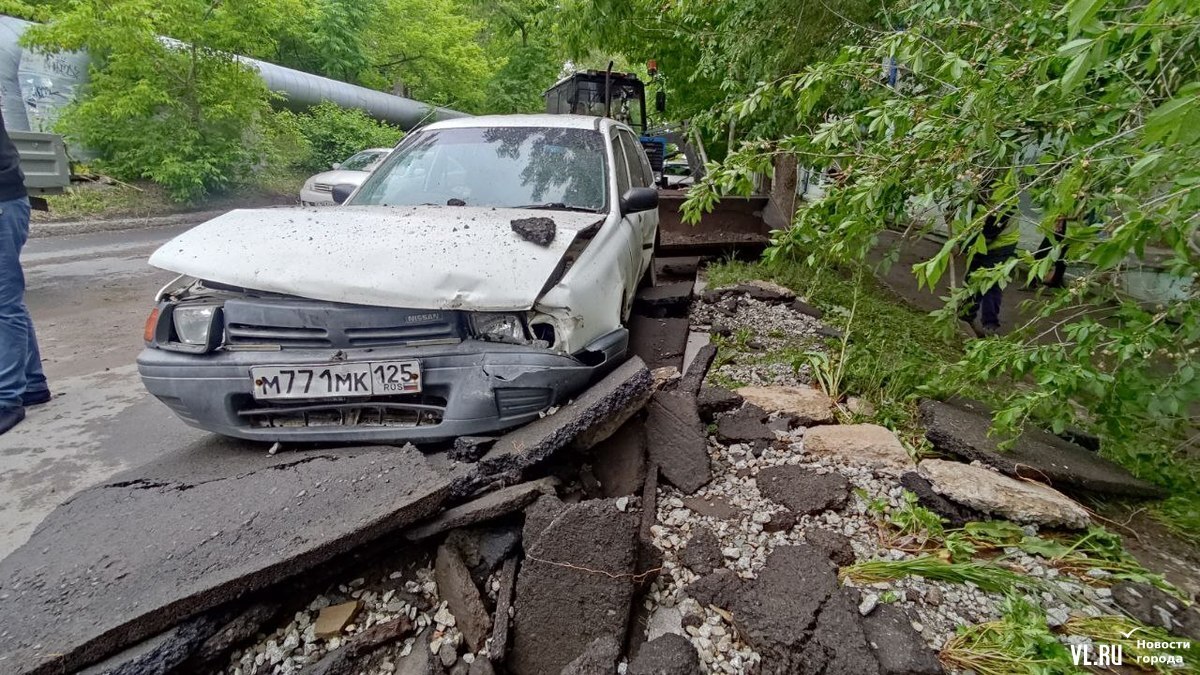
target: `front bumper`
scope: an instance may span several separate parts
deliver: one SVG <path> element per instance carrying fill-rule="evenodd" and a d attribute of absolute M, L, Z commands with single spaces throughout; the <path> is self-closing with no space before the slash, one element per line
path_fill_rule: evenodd
<path fill-rule="evenodd" d="M 470 340 L 451 346 L 391 347 L 346 350 L 324 349 L 291 349 L 280 351 L 225 351 L 196 355 L 147 348 L 137 357 L 138 369 L 145 387 L 190 425 L 226 436 L 260 441 L 382 443 L 410 442 L 425 443 L 441 442 L 460 436 L 489 434 L 529 422 L 551 406 L 562 403 L 619 362 L 627 349 L 628 335 L 623 330 L 610 341 L 604 358 L 582 360 L 540 349 Z M 420 394 L 281 402 L 259 401 L 253 398 L 250 367 L 396 360 L 417 359 L 421 363 L 423 390 Z"/>
<path fill-rule="evenodd" d="M 306 188 L 302 188 L 300 192 L 300 201 L 302 205 L 335 205 L 331 192 L 319 191 Z"/>

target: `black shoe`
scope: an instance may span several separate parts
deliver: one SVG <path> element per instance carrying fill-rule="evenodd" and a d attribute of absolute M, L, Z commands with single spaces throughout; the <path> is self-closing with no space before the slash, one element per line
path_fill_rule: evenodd
<path fill-rule="evenodd" d="M 49 402 L 53 396 L 48 389 L 45 390 L 31 392 L 27 392 L 22 395 L 22 404 L 27 407 L 43 404 Z"/>
<path fill-rule="evenodd" d="M 6 408 L 0 409 L 0 434 L 4 434 L 25 419 L 25 411 L 23 407 L 17 407 L 13 408 Z"/>

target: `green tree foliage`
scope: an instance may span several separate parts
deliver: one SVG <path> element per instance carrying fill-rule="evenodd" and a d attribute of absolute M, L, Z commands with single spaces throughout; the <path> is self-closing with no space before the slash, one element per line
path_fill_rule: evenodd
<path fill-rule="evenodd" d="M 367 29 L 364 39 L 370 50 L 371 70 L 362 79 L 364 85 L 395 92 L 429 103 L 476 113 L 489 112 L 484 103 L 484 91 L 494 72 L 494 65 L 477 38 L 484 24 L 469 13 L 469 6 L 461 0 L 386 0 L 383 9 Z"/>
<path fill-rule="evenodd" d="M 1200 335 L 1200 232 L 1200 8 L 1187 0 L 1157 0 L 1134 4 L 1097 0 L 1037 0 L 1018 5 L 978 1 L 911 0 L 892 20 L 901 30 L 869 33 L 863 41 L 787 77 L 765 84 L 733 108 L 742 120 L 783 113 L 794 120 L 793 132 L 743 145 L 694 190 L 688 205 L 693 217 L 725 192 L 747 191 L 751 172 L 769 169 L 775 154 L 791 154 L 804 165 L 839 166 L 843 179 L 822 199 L 801 205 L 791 229 L 777 234 L 768 259 L 862 264 L 884 228 L 906 229 L 913 237 L 929 233 L 942 218 L 917 217 L 923 213 L 943 213 L 950 237 L 941 252 L 912 271 L 930 287 L 946 274 L 956 251 L 972 256 L 987 250 L 981 232 L 986 216 L 1017 208 L 1023 194 L 1036 208 L 1032 215 L 1044 235 L 1065 223 L 1067 235 L 1040 261 L 1029 255 L 997 266 L 955 289 L 936 316 L 950 327 L 970 294 L 991 283 L 1010 285 L 1043 278 L 1057 259 L 1070 263 L 1079 274 L 1070 287 L 1028 308 L 1029 322 L 1007 338 L 973 341 L 965 360 L 946 369 L 946 381 L 955 387 L 1009 380 L 996 421 L 1009 428 L 1036 417 L 1060 430 L 1070 423 L 1100 424 L 1108 438 L 1124 442 L 1128 459 L 1140 472 L 1194 495 L 1198 476 L 1164 469 L 1194 434 L 1200 390 L 1196 350 Z M 1118 280 L 1152 261 L 1177 278 L 1185 295 L 1157 306 L 1129 297 Z M 899 82 L 889 83 L 890 64 L 898 64 Z"/>
<path fill-rule="evenodd" d="M 834 50 L 856 24 L 869 22 L 880 5 L 880 0 L 852 0 L 834 3 L 810 0 L 740 0 L 736 2 L 713 2 L 709 0 L 681 0 L 665 3 L 649 0 L 564 0 L 557 15 L 569 49 L 576 56 L 598 49 L 624 55 L 630 62 L 641 64 L 654 58 L 662 71 L 669 101 L 669 116 L 674 120 L 724 118 L 725 106 L 745 96 L 761 84 L 794 72 L 819 56 Z M 768 120 L 760 116 L 754 122 L 761 124 Z"/>
<path fill-rule="evenodd" d="M 93 59 L 86 95 L 63 113 L 58 126 L 71 138 L 100 153 L 105 169 L 123 178 L 147 178 L 166 186 L 178 200 L 194 199 L 238 180 L 255 163 L 254 131 L 268 111 L 266 90 L 257 74 L 231 56 L 233 52 L 263 47 L 266 28 L 279 20 L 271 4 L 263 0 L 211 3 L 199 0 L 182 0 L 165 4 L 151 0 L 76 0 L 46 25 L 35 27 L 25 34 L 32 46 L 50 51 L 87 49 Z M 179 42 L 164 41 L 160 36 L 172 37 Z"/>
<path fill-rule="evenodd" d="M 374 147 L 392 147 L 402 138 L 403 133 L 399 128 L 374 120 L 358 109 L 344 109 L 332 103 L 326 102 L 304 113 L 296 114 L 285 111 L 277 114 L 280 138 L 284 145 L 299 148 L 299 152 L 284 159 L 302 168 L 313 171 L 328 170 L 332 164 L 337 163 L 362 150 Z"/>
<path fill-rule="evenodd" d="M 474 0 L 473 9 L 483 20 L 482 41 L 489 53 L 496 55 L 497 67 L 486 89 L 486 106 L 490 113 L 528 113 L 544 111 L 543 92 L 558 80 L 566 60 L 561 37 L 554 24 L 558 9 L 546 0 Z"/>

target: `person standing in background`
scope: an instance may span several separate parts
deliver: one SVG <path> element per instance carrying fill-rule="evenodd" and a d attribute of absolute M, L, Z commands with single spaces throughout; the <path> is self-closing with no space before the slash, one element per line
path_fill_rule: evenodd
<path fill-rule="evenodd" d="M 1015 256 L 1018 238 L 1013 207 L 995 207 L 990 204 L 991 188 L 981 195 L 983 204 L 990 209 L 984 219 L 984 224 L 979 236 L 984 239 L 986 252 L 972 254 L 967 270 L 967 280 L 978 270 L 990 268 L 1004 263 Z M 971 298 L 959 318 L 968 323 L 979 338 L 998 336 L 1001 332 L 1000 312 L 1003 298 L 1003 288 L 993 283 Z"/>
<path fill-rule="evenodd" d="M 20 262 L 20 253 L 28 237 L 31 209 L 16 148 L 8 134 L 3 118 L 0 113 L 0 434 L 5 433 L 24 419 L 26 407 L 47 402 L 51 396 L 43 370 L 33 324 L 24 300 L 25 282 Z"/>

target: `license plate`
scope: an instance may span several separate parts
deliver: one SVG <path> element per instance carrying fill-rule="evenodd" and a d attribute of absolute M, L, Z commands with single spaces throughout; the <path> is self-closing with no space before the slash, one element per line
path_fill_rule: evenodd
<path fill-rule="evenodd" d="M 422 388 L 420 365 L 417 360 L 353 363 L 312 366 L 306 365 L 250 368 L 254 396 L 258 399 L 307 399 L 407 394 L 420 392 Z"/>

